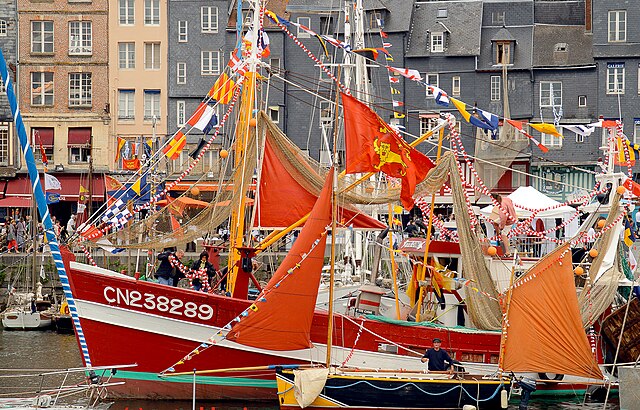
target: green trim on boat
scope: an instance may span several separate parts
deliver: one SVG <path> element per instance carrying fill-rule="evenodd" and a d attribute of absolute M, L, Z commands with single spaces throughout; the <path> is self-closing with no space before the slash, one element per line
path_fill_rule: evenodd
<path fill-rule="evenodd" d="M 458 331 L 462 333 L 495 333 L 499 334 L 502 332 L 499 330 L 483 330 L 470 328 L 463 326 L 446 326 L 444 325 L 426 321 L 420 322 L 411 322 L 404 320 L 399 320 L 381 316 L 368 314 L 363 317 L 372 320 L 404 326 L 420 326 L 434 328 L 445 329 L 449 329 Z"/>
<path fill-rule="evenodd" d="M 228 386 L 257 387 L 260 388 L 277 389 L 277 385 L 275 380 L 252 379 L 248 378 L 234 377 L 196 376 L 196 384 Z M 158 373 L 126 371 L 118 370 L 114 377 L 124 379 L 146 381 L 168 382 L 177 383 L 193 383 L 193 376 L 174 376 L 159 377 Z"/>

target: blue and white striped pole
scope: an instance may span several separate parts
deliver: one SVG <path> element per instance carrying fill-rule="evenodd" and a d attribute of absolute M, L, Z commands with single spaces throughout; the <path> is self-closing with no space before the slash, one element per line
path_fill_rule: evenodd
<path fill-rule="evenodd" d="M 44 226 L 45 232 L 48 242 L 69 307 L 86 366 L 91 366 L 86 340 L 84 336 L 77 312 L 75 301 L 72 294 L 69 282 L 56 237 L 43 190 L 40 183 L 39 175 L 33 153 L 29 143 L 25 127 L 18 107 L 17 100 L 10 76 L 9 75 L 7 64 L 1 49 L 0 52 L 0 73 L 12 112 L 15 126 L 26 163 L 37 207 Z M 33 219 L 33 224 L 37 221 L 34 214 Z"/>

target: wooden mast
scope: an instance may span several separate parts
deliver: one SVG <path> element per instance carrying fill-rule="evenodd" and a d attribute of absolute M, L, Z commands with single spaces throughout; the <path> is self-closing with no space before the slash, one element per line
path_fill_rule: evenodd
<path fill-rule="evenodd" d="M 251 134 L 255 130 L 252 126 L 252 120 L 256 120 L 253 114 L 256 95 L 256 69 L 258 61 L 258 35 L 261 15 L 258 0 L 251 0 L 253 12 L 251 49 L 248 61 L 248 71 L 245 75 L 242 92 L 239 119 L 236 129 L 234 160 L 234 169 L 246 167 L 245 158 L 247 145 Z M 230 234 L 229 239 L 230 243 L 228 261 L 228 273 L 227 290 L 233 297 L 246 298 L 248 286 L 248 277 L 239 278 L 239 274 L 242 256 L 238 248 L 242 247 L 244 241 L 245 221 L 245 192 L 248 188 L 248 184 L 244 179 L 244 172 L 237 172 L 234 182 L 234 187 L 238 190 L 236 194 L 239 198 L 236 204 L 232 206 L 229 229 Z M 243 284 L 246 280 L 246 285 L 240 286 L 239 279 Z M 242 15 L 238 15 L 237 19 L 242 19 Z"/>

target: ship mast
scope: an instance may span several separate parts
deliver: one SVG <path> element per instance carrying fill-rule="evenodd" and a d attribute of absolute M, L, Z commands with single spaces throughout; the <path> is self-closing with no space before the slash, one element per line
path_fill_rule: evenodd
<path fill-rule="evenodd" d="M 235 132 L 236 132 L 234 157 L 234 169 L 247 166 L 245 162 L 246 149 L 250 136 L 255 130 L 252 124 L 256 120 L 253 114 L 256 95 L 256 69 L 260 59 L 258 52 L 258 39 L 261 17 L 259 0 L 249 0 L 253 11 L 251 33 L 251 50 L 247 60 L 248 71 L 245 75 L 242 92 L 239 119 Z M 245 222 L 246 191 L 249 187 L 243 172 L 237 172 L 233 184 L 239 198 L 236 204 L 232 205 L 229 229 L 230 234 L 229 238 L 230 242 L 228 261 L 228 273 L 227 290 L 233 297 L 246 298 L 248 290 L 249 274 L 251 265 L 245 266 L 241 263 L 243 258 L 250 258 L 251 256 L 246 249 L 242 250 Z M 243 15 L 238 15 L 237 19 L 242 19 Z M 250 269 L 242 272 L 243 267 Z"/>

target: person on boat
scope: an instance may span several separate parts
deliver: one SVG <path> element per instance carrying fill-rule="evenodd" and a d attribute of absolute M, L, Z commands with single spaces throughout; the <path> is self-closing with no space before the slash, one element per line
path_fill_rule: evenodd
<path fill-rule="evenodd" d="M 427 349 L 421 360 L 424 363 L 428 362 L 428 371 L 448 371 L 453 372 L 453 364 L 461 364 L 456 360 L 452 359 L 446 351 L 441 348 L 441 338 L 433 338 L 433 348 Z"/>
<path fill-rule="evenodd" d="M 500 204 L 497 213 L 497 218 L 491 220 L 498 235 L 500 235 L 501 241 L 505 256 L 509 256 L 511 252 L 508 235 L 513 225 L 517 220 L 516 212 L 513 203 L 510 198 L 506 197 L 503 198 L 500 194 L 492 193 L 492 198 Z"/>
<path fill-rule="evenodd" d="M 207 275 L 209 284 L 212 285 L 212 279 L 215 275 L 215 270 L 212 264 L 208 261 L 209 255 L 207 251 L 202 251 L 199 256 L 199 260 L 195 261 L 191 264 L 191 269 L 197 271 L 203 269 L 205 270 Z M 199 278 L 193 278 L 192 282 L 194 289 L 198 291 L 202 289 L 202 284 Z"/>
<path fill-rule="evenodd" d="M 158 283 L 167 285 L 172 286 L 174 285 L 174 277 L 176 276 L 175 272 L 177 269 L 173 267 L 170 261 L 170 256 L 174 257 L 179 261 L 184 255 L 184 251 L 180 250 L 176 251 L 174 254 L 171 250 L 165 249 L 165 251 L 159 254 L 157 258 L 160 262 L 160 263 L 156 272 L 156 276 L 158 280 Z"/>

